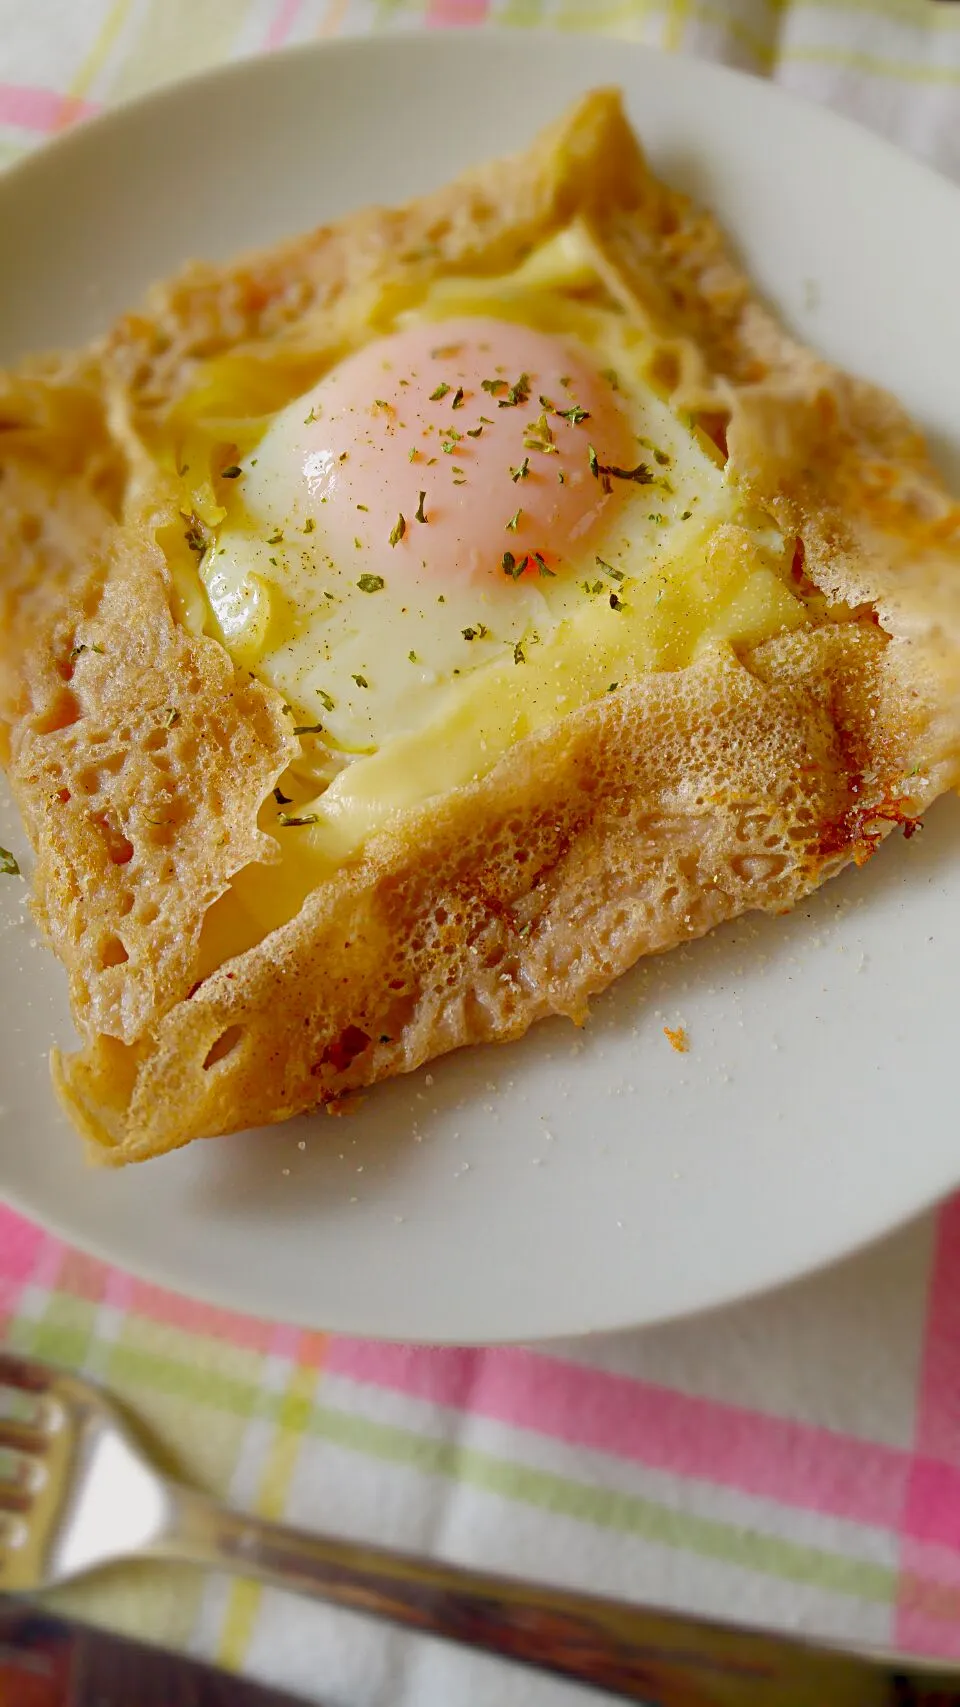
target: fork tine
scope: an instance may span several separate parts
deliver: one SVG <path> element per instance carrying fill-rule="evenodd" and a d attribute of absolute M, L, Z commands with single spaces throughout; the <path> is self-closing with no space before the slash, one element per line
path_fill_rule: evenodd
<path fill-rule="evenodd" d="M 29 1512 L 33 1499 L 32 1490 L 12 1479 L 0 1478 L 0 1513 L 8 1513 L 19 1516 Z"/>
<path fill-rule="evenodd" d="M 28 1392 L 46 1392 L 50 1386 L 53 1372 L 48 1366 L 38 1360 L 27 1358 L 13 1353 L 1 1352 L 0 1357 L 0 1387 L 6 1386 Z"/>
<path fill-rule="evenodd" d="M 50 1438 L 43 1430 L 18 1420 L 0 1418 L 0 1449 L 30 1455 L 41 1455 L 49 1448 Z"/>

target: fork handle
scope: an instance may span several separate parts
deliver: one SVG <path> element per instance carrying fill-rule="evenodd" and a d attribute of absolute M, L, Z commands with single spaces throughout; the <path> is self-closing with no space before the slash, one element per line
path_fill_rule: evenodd
<path fill-rule="evenodd" d="M 244 1575 L 544 1670 L 653 1707 L 805 1707 L 818 1700 L 836 1707 L 918 1707 L 924 1702 L 960 1704 L 956 1674 L 944 1694 L 944 1679 L 924 1678 L 859 1656 L 815 1648 L 789 1638 L 735 1628 L 501 1576 L 337 1538 L 300 1531 L 229 1511 L 189 1491 L 178 1492 L 176 1519 L 162 1550 L 167 1554 Z"/>

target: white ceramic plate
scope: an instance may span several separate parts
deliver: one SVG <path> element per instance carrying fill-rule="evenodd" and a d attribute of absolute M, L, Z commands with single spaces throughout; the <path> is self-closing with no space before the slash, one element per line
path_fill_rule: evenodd
<path fill-rule="evenodd" d="M 53 1101 L 45 1059 L 52 1037 L 70 1038 L 63 977 L 29 922 L 22 883 L 0 878 L 0 1184 L 11 1203 L 82 1246 L 172 1287 L 251 1312 L 342 1331 L 429 1341 L 531 1338 L 650 1323 L 780 1282 L 874 1237 L 960 1183 L 960 1144 L 955 1115 L 955 992 L 960 953 L 960 805 L 948 800 L 910 843 L 895 836 L 866 870 L 845 876 L 788 919 L 747 921 L 638 970 L 598 1003 L 587 1031 L 546 1023 L 515 1047 L 464 1052 L 371 1094 L 351 1119 L 319 1117 L 203 1145 L 119 1175 L 90 1170 Z M 869 134 L 726 71 L 600 39 L 455 34 L 339 44 L 241 64 L 153 96 L 66 137 L 0 180 L 0 358 L 90 335 L 189 255 L 226 256 L 374 200 L 396 200 L 440 183 L 458 168 L 527 141 L 539 124 L 592 84 L 618 82 L 658 167 L 717 209 L 758 282 L 792 326 L 828 355 L 894 389 L 927 427 L 960 484 L 960 317 L 960 193 Z M 24 852 L 24 836 L 4 799 L 0 842 Z M 661 1028 L 682 1021 L 691 1052 L 676 1056 Z"/>

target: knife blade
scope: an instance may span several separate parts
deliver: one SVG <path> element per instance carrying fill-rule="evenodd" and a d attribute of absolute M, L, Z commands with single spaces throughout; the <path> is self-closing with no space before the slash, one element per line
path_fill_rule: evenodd
<path fill-rule="evenodd" d="M 179 1654 L 54 1616 L 21 1601 L 0 1597 L 0 1707 L 308 1707 L 300 1698 L 234 1676 Z"/>

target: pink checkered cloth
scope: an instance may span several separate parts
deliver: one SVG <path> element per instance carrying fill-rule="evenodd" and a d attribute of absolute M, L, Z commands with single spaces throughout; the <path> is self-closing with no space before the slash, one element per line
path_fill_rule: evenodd
<path fill-rule="evenodd" d="M 0 1210 L 0 1331 L 9 1345 L 89 1372 L 111 1384 L 169 1440 L 187 1474 L 232 1501 L 280 1517 L 617 1594 L 869 1643 L 960 1655 L 960 1201 L 851 1263 L 763 1301 L 670 1329 L 535 1350 L 437 1351 L 364 1343 L 272 1326 L 197 1305 L 85 1257 L 13 1214 Z M 196 0 L 0 0 L 0 163 L 103 105 L 197 66 L 338 30 L 484 22 L 608 27 L 660 45 L 712 54 L 848 108 L 960 175 L 960 9 L 929 0 L 741 1 L 729 8 L 694 0 Z M 220 1661 L 324 1702 L 353 1707 L 524 1707 L 601 1699 L 244 1583 L 153 1566 L 78 1585 L 57 1597 L 59 1608 Z"/>

